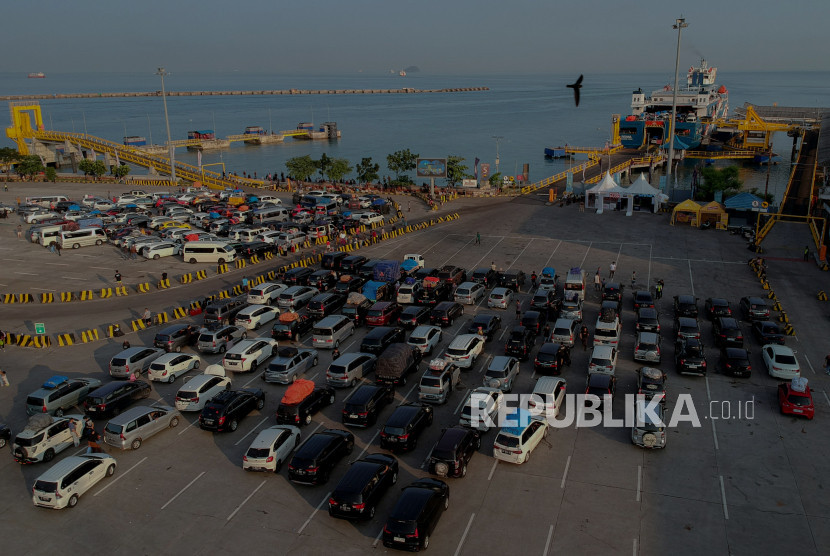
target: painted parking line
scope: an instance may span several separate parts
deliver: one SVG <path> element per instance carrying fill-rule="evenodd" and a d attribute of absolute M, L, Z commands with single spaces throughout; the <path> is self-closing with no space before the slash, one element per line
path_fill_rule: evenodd
<path fill-rule="evenodd" d="M 727 521 L 729 519 L 727 503 L 726 499 L 725 492 L 724 480 L 722 475 L 720 475 L 719 478 L 722 497 L 722 503 L 723 507 L 724 517 Z"/>
<path fill-rule="evenodd" d="M 494 463 L 488 476 L 488 480 L 489 482 L 492 478 L 497 466 L 499 462 L 499 460 L 498 459 L 494 459 Z"/>
<path fill-rule="evenodd" d="M 638 538 L 634 538 L 633 541 L 633 553 L 632 551 L 633 556 L 637 556 L 638 554 Z"/>
<path fill-rule="evenodd" d="M 239 445 L 243 440 L 253 433 L 264 423 L 269 419 L 270 419 L 270 415 L 265 417 L 254 427 L 247 433 L 238 440 L 234 445 L 235 446 Z"/>
<path fill-rule="evenodd" d="M 554 526 L 552 523 L 549 528 L 549 531 L 542 556 L 547 556 L 552 538 L 552 535 L 554 530 Z"/>
<path fill-rule="evenodd" d="M 642 465 L 638 465 L 637 478 L 637 485 L 636 496 L 635 500 L 640 503 L 641 499 L 642 479 Z"/>
<path fill-rule="evenodd" d="M 695 295 L 694 288 L 693 275 L 692 273 L 691 260 L 688 260 L 688 264 L 690 277 L 690 281 L 691 295 L 693 296 Z"/>
<path fill-rule="evenodd" d="M 515 257 L 514 258 L 510 265 L 509 264 L 506 270 L 509 270 L 513 265 L 521 256 L 526 250 L 534 240 L 532 237 L 523 250 Z"/>
<path fill-rule="evenodd" d="M 31 287 L 31 289 L 33 289 L 43 291 L 54 292 L 58 290 L 52 289 L 35 287 Z"/>
<path fill-rule="evenodd" d="M 822 390 L 822 394 L 824 395 L 826 402 L 827 400 L 828 406 L 830 406 L 830 397 L 828 397 L 827 393 L 823 391 Z"/>
<path fill-rule="evenodd" d="M 811 371 L 814 373 L 812 374 L 816 374 L 816 373 L 812 365 L 809 360 L 809 358 L 805 356 L 804 358 Z"/>
<path fill-rule="evenodd" d="M 69 264 L 67 263 L 57 263 L 43 262 L 45 263 L 40 263 L 45 265 L 60 266 L 69 266 Z"/>
<path fill-rule="evenodd" d="M 439 267 L 439 268 L 444 266 L 446 265 L 452 260 L 463 250 L 469 247 L 469 246 L 475 239 L 475 237 L 473 237 L 465 244 L 460 248 L 451 256 L 444 261 Z"/>
<path fill-rule="evenodd" d="M 189 430 L 189 429 L 198 424 L 198 417 L 197 419 L 193 421 L 190 425 L 181 431 L 180 430 L 179 436 L 180 436 Z"/>
<path fill-rule="evenodd" d="M 651 284 L 650 280 L 652 265 L 652 259 L 653 247 L 650 243 L 649 248 L 650 251 L 649 254 L 648 269 L 647 280 L 646 284 L 648 289 L 650 282 Z"/>
<path fill-rule="evenodd" d="M 376 536 L 374 541 L 372 545 L 373 548 L 376 548 L 382 537 L 384 531 L 382 527 L 381 529 L 377 536 Z"/>
<path fill-rule="evenodd" d="M 719 446 L 716 429 L 715 419 L 708 419 L 711 425 L 715 450 L 717 451 L 719 450 Z M 711 396 L 708 378 L 708 376 L 705 377 L 705 382 L 707 393 L 707 401 L 711 403 Z"/>
<path fill-rule="evenodd" d="M 309 517 L 298 530 L 297 535 L 302 534 L 303 531 L 308 525 L 324 503 L 326 503 L 331 496 L 332 492 L 331 491 L 325 495 L 321 501 L 317 506 Z"/>
<path fill-rule="evenodd" d="M 568 456 L 563 474 L 562 480 L 560 486 L 560 488 L 564 489 L 565 487 L 567 477 L 571 460 L 571 456 Z"/>
<path fill-rule="evenodd" d="M 400 406 L 404 404 L 409 396 L 409 395 L 420 385 L 416 382 L 413 386 L 407 393 L 408 394 L 404 395 L 402 400 L 399 405 Z"/>
<path fill-rule="evenodd" d="M 263 376 L 265 371 L 262 371 L 253 377 L 250 381 L 243 385 L 243 389 L 247 387 L 254 382 L 259 378 Z"/>
<path fill-rule="evenodd" d="M 263 480 L 254 490 L 254 491 L 245 498 L 234 510 L 228 517 L 226 520 L 226 522 L 231 520 L 238 512 L 254 495 L 262 486 L 264 486 L 267 480 Z"/>
<path fill-rule="evenodd" d="M 459 414 L 458 413 L 469 395 L 472 389 L 468 388 L 467 389 L 456 408 L 453 413 L 453 415 Z"/>
<path fill-rule="evenodd" d="M 63 276 L 60 278 L 68 280 L 80 280 L 85 281 L 88 279 L 84 277 L 77 277 Z"/>
<path fill-rule="evenodd" d="M 362 457 L 372 444 L 379 434 L 380 430 L 378 429 L 372 438 L 368 441 L 363 449 L 357 457 L 356 460 L 358 460 L 362 458 Z"/>
<path fill-rule="evenodd" d="M 102 488 L 92 495 L 96 497 L 103 492 L 112 485 L 122 478 L 139 465 L 148 459 L 146 455 L 145 457 L 131 467 L 127 470 L 111 480 Z"/>
<path fill-rule="evenodd" d="M 502 340 L 504 335 L 508 330 L 508 328 L 506 326 L 503 330 L 502 334 L 500 335 L 499 340 L 500 341 Z"/>
<path fill-rule="evenodd" d="M 89 268 L 102 270 L 106 270 L 109 271 L 113 269 L 110 267 L 103 267 L 91 266 L 87 268 Z"/>
<path fill-rule="evenodd" d="M 500 239 L 480 258 L 472 268 L 478 268 L 482 260 L 484 260 L 493 250 L 497 246 L 503 241 L 504 237 L 502 236 L 490 236 L 493 237 L 500 237 Z"/>
<path fill-rule="evenodd" d="M 462 550 L 463 544 L 467 536 L 475 516 L 475 513 L 472 513 L 462 536 L 460 540 L 457 548 L 453 556 L 458 556 Z"/>
<path fill-rule="evenodd" d="M 14 272 L 14 274 L 27 275 L 33 276 L 37 276 L 40 274 L 34 273 L 25 272 L 21 272 L 17 271 L 19 272 Z"/>
<path fill-rule="evenodd" d="M 313 375 L 312 376 L 307 379 L 313 382 L 316 378 L 320 373 L 320 371 L 319 371 Z"/>
<path fill-rule="evenodd" d="M 163 510 L 170 504 L 175 500 L 186 490 L 191 486 L 200 478 L 207 472 L 203 471 L 192 480 L 183 488 L 164 504 L 159 510 Z"/>
<path fill-rule="evenodd" d="M 589 252 L 594 242 L 590 242 L 581 262 L 579 266 L 581 268 L 583 268 Z"/>

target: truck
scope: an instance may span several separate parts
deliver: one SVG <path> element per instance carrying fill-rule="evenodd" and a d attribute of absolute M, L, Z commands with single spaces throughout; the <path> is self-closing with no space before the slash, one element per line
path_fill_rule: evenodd
<path fill-rule="evenodd" d="M 441 358 L 431 360 L 429 366 L 422 376 L 419 385 L 419 401 L 440 404 L 446 403 L 454 387 L 460 384 L 460 379 L 461 369 L 454 363 Z"/>
<path fill-rule="evenodd" d="M 407 254 L 403 256 L 403 261 L 400 268 L 408 274 L 411 274 L 424 267 L 425 265 L 425 261 L 423 256 L 419 254 Z"/>
<path fill-rule="evenodd" d="M 364 284 L 362 292 L 364 296 L 372 302 L 384 301 L 392 299 L 392 293 L 394 290 L 393 286 L 385 282 L 377 281 L 370 281 Z"/>
<path fill-rule="evenodd" d="M 374 266 L 373 273 L 373 279 L 376 281 L 389 283 L 390 282 L 395 282 L 399 280 L 401 276 L 400 265 L 397 261 L 391 260 L 381 260 Z"/>
<path fill-rule="evenodd" d="M 392 343 L 381 354 L 378 358 L 375 366 L 376 380 L 376 384 L 392 385 L 406 385 L 406 375 L 410 374 L 417 371 L 420 360 L 420 351 L 405 343 Z"/>

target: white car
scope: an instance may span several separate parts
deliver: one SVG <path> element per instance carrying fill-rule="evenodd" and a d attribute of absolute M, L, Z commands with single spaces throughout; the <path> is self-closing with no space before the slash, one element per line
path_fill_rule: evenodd
<path fill-rule="evenodd" d="M 154 242 L 141 248 L 141 254 L 146 258 L 156 260 L 162 257 L 177 255 L 181 249 L 180 245 L 170 242 Z"/>
<path fill-rule="evenodd" d="M 254 338 L 240 341 L 225 353 L 222 364 L 226 371 L 245 372 L 256 370 L 260 365 L 264 363 L 273 355 L 277 342 L 273 340 L 264 338 Z"/>
<path fill-rule="evenodd" d="M 63 218 L 70 221 L 77 222 L 77 221 L 94 217 L 94 215 L 90 215 L 88 212 L 82 211 L 68 211 L 64 214 Z"/>
<path fill-rule="evenodd" d="M 767 344 L 762 347 L 762 354 L 764 363 L 770 376 L 786 380 L 790 380 L 794 378 L 800 377 L 800 368 L 798 362 L 792 349 L 786 346 L 775 344 Z"/>
<path fill-rule="evenodd" d="M 610 345 L 598 344 L 593 347 L 589 362 L 588 373 L 594 373 L 615 374 L 618 353 L 616 348 Z"/>
<path fill-rule="evenodd" d="M 360 215 L 359 220 L 360 223 L 365 225 L 378 224 L 384 224 L 384 217 L 380 214 L 372 212 L 367 212 Z"/>
<path fill-rule="evenodd" d="M 41 211 L 39 212 L 35 212 L 30 214 L 25 217 L 25 221 L 28 223 L 34 223 L 51 218 L 59 217 L 59 214 L 51 211 Z"/>
<path fill-rule="evenodd" d="M 431 354 L 441 341 L 442 337 L 442 331 L 440 327 L 431 325 L 418 325 L 410 335 L 407 344 L 417 348 L 425 355 Z"/>
<path fill-rule="evenodd" d="M 173 383 L 178 377 L 194 369 L 199 369 L 201 363 L 199 357 L 191 354 L 175 353 L 167 353 L 156 359 L 151 363 L 148 372 L 148 380 L 155 381 Z"/>
<path fill-rule="evenodd" d="M 476 334 L 460 334 L 452 341 L 445 352 L 444 357 L 464 369 L 468 369 L 472 367 L 477 359 L 481 354 L 483 350 L 485 342 L 485 338 Z M 497 356 L 494 360 L 499 358 Z"/>
<path fill-rule="evenodd" d="M 103 212 L 107 211 L 117 208 L 115 204 L 109 201 L 105 200 L 99 200 L 94 203 L 93 208 Z"/>
<path fill-rule="evenodd" d="M 209 400 L 221 392 L 231 388 L 231 380 L 225 376 L 225 371 L 221 365 L 211 365 L 206 368 L 205 372 L 192 378 L 180 388 L 175 397 L 175 406 L 178 411 L 201 411 Z"/>
<path fill-rule="evenodd" d="M 371 208 L 371 199 L 367 197 L 362 196 L 358 198 L 359 205 L 361 209 Z"/>
<path fill-rule="evenodd" d="M 80 455 L 71 456 L 55 465 L 35 480 L 32 490 L 32 498 L 34 506 L 62 509 L 66 507 L 73 507 L 77 504 L 79 497 L 91 489 L 100 481 L 106 477 L 110 477 L 115 473 L 116 461 L 112 456 L 102 453 L 91 453 Z"/>
<path fill-rule="evenodd" d="M 488 387 L 478 387 L 471 392 L 462 409 L 459 424 L 463 426 L 473 428 L 486 433 L 490 428 L 491 422 L 496 428 L 498 425 L 498 418 L 499 408 L 503 405 L 504 395 L 500 389 Z M 475 408 L 478 422 L 474 425 L 472 421 L 473 408 Z"/>
<path fill-rule="evenodd" d="M 280 311 L 273 307 L 266 305 L 252 305 L 243 309 L 237 313 L 235 320 L 235 324 L 244 327 L 249 330 L 254 330 L 278 317 Z"/>
<path fill-rule="evenodd" d="M 496 308 L 507 309 L 513 301 L 512 291 L 507 288 L 499 287 L 493 289 L 488 298 L 487 304 L 489 308 Z"/>
<path fill-rule="evenodd" d="M 65 415 L 61 417 L 52 417 L 45 414 L 40 414 L 35 421 L 27 424 L 26 428 L 18 433 L 15 437 L 11 448 L 14 459 L 19 463 L 24 464 L 40 462 L 49 462 L 59 453 L 74 444 L 68 425 L 71 420 L 75 420 L 81 427 L 84 421 L 84 416 L 79 414 Z"/>
<path fill-rule="evenodd" d="M 278 473 L 282 465 L 288 458 L 291 453 L 300 443 L 300 431 L 297 427 L 288 425 L 276 425 L 261 431 L 255 438 L 243 457 L 242 468 L 247 471 L 269 471 Z"/>
<path fill-rule="evenodd" d="M 248 292 L 247 301 L 250 304 L 272 304 L 279 298 L 279 294 L 288 288 L 287 285 L 280 283 L 265 282 L 257 286 L 255 286 Z"/>
<path fill-rule="evenodd" d="M 282 231 L 267 231 L 255 236 L 254 241 L 261 241 L 266 243 L 275 244 L 279 242 L 283 233 Z"/>
<path fill-rule="evenodd" d="M 419 282 L 416 282 L 412 284 L 402 284 L 399 288 L 396 295 L 396 301 L 399 303 L 407 303 L 405 304 L 415 303 L 418 293 L 422 288 Z"/>

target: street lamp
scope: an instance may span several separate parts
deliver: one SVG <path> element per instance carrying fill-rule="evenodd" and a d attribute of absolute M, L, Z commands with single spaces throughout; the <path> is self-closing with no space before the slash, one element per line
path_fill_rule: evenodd
<path fill-rule="evenodd" d="M 500 163 L 499 154 L 499 145 L 500 141 L 505 138 L 502 136 L 491 136 L 496 142 L 496 149 L 495 168 L 496 166 L 495 173 L 499 173 L 499 161 Z"/>
<path fill-rule="evenodd" d="M 165 117 L 169 155 L 171 170 L 171 179 L 174 185 L 176 185 L 176 175 L 174 155 L 175 155 L 175 148 L 172 143 L 170 131 L 169 120 L 166 99 L 166 94 L 164 84 L 164 77 L 170 75 L 163 67 L 159 67 L 155 75 L 159 75 L 161 78 L 162 93 Z"/>
<path fill-rule="evenodd" d="M 675 72 L 672 105 L 672 114 L 669 129 L 669 152 L 667 165 L 666 182 L 667 191 L 670 186 L 670 181 L 673 157 L 674 157 L 674 139 L 676 122 L 678 85 L 679 61 L 679 54 L 682 29 L 689 26 L 681 16 L 672 27 L 678 31 L 676 58 Z"/>

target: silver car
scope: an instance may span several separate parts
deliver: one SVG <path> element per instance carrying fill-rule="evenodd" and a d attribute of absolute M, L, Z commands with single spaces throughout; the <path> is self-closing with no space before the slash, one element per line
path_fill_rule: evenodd
<path fill-rule="evenodd" d="M 493 289 L 488 298 L 487 305 L 491 308 L 496 308 L 507 309 L 511 303 L 513 298 L 511 289 L 499 287 Z"/>
<path fill-rule="evenodd" d="M 196 348 L 199 352 L 206 353 L 223 353 L 234 345 L 237 341 L 242 340 L 247 338 L 247 332 L 241 327 L 228 325 L 212 330 L 205 328 L 201 330 L 197 341 Z"/>
<path fill-rule="evenodd" d="M 263 375 L 263 379 L 267 382 L 275 382 L 283 384 L 292 384 L 298 376 L 318 364 L 318 353 L 316 349 L 309 349 L 303 348 L 299 349 L 292 347 L 283 347 L 278 350 L 278 355 L 269 364 L 268 368 Z"/>
<path fill-rule="evenodd" d="M 500 389 L 504 392 L 510 392 L 520 371 L 519 361 L 515 357 L 507 356 L 495 356 L 492 360 L 485 373 L 483 380 L 483 385 L 488 387 Z"/>
<path fill-rule="evenodd" d="M 174 428 L 178 425 L 181 415 L 177 410 L 171 407 L 161 405 L 159 406 L 136 406 L 113 418 L 106 425 L 104 431 L 104 439 L 107 444 L 124 450 L 128 449 L 137 450 L 142 445 L 143 441 L 161 431 L 170 428 Z"/>
<path fill-rule="evenodd" d="M 57 374 L 44 382 L 41 388 L 27 396 L 26 405 L 26 411 L 28 415 L 43 413 L 54 415 L 58 417 L 63 416 L 65 411 L 79 404 L 89 392 L 101 386 L 102 382 L 98 379 L 92 378 L 76 378 L 72 379 Z"/>
<path fill-rule="evenodd" d="M 644 362 L 661 363 L 660 336 L 653 332 L 639 332 L 637 335 L 637 340 L 635 345 L 634 360 Z"/>
<path fill-rule="evenodd" d="M 279 294 L 278 305 L 282 308 L 296 309 L 305 306 L 313 297 L 319 293 L 318 289 L 308 286 L 291 286 Z"/>

